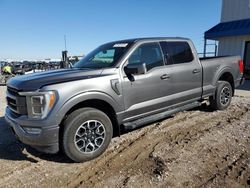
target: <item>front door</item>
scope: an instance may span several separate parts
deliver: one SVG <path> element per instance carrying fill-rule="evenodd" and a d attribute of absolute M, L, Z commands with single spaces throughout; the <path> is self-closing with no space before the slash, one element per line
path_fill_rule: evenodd
<path fill-rule="evenodd" d="M 250 41 L 248 41 L 245 43 L 244 58 L 244 74 L 246 77 L 250 77 Z"/>
<path fill-rule="evenodd" d="M 132 64 L 145 63 L 147 68 L 147 73 L 139 75 L 133 75 L 133 80 L 125 76 L 122 84 L 123 86 L 123 93 L 125 108 L 125 121 L 136 119 L 150 114 L 158 112 L 163 108 L 167 106 L 171 105 L 171 101 L 166 99 L 172 92 L 172 79 L 170 75 L 173 70 L 168 68 L 164 65 L 163 58 L 161 50 L 159 43 L 145 43 L 137 47 L 128 59 L 128 64 Z"/>

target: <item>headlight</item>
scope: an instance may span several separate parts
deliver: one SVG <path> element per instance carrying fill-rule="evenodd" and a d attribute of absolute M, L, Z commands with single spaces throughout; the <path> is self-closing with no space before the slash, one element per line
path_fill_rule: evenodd
<path fill-rule="evenodd" d="M 39 91 L 37 92 L 20 92 L 19 95 L 26 96 L 27 109 L 29 118 L 38 119 L 44 119 L 48 114 L 53 107 L 56 101 L 56 95 L 54 91 L 39 92 Z"/>

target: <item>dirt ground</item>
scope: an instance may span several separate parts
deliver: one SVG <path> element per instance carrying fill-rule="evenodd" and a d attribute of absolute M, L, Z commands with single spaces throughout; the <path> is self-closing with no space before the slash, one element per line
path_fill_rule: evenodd
<path fill-rule="evenodd" d="M 212 112 L 205 107 L 185 112 L 179 113 L 174 116 L 160 122 L 152 124 L 141 129 L 125 134 L 118 138 L 114 138 L 108 150 L 98 158 L 92 161 L 80 164 L 78 163 L 73 163 L 62 154 L 52 155 L 48 155 L 37 152 L 31 148 L 23 145 L 17 141 L 4 121 L 5 87 L 0 87 L 0 187 L 250 187 L 250 98 L 234 97 L 232 104 L 228 110 Z"/>

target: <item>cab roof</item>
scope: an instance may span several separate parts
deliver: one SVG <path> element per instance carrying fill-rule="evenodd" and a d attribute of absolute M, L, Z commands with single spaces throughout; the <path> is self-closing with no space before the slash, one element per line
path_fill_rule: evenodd
<path fill-rule="evenodd" d="M 141 41 L 145 41 L 158 40 L 189 40 L 191 39 L 180 37 L 149 37 L 147 38 L 137 38 L 129 39 L 114 41 L 112 42 L 121 43 L 133 43 Z"/>

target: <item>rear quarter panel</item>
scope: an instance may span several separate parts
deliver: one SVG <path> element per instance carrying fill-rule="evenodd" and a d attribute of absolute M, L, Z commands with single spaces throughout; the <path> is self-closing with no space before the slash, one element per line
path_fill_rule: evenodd
<path fill-rule="evenodd" d="M 235 84 L 236 87 L 237 85 L 237 80 L 241 78 L 243 76 L 240 72 L 238 63 L 240 59 L 240 56 L 231 56 L 227 57 L 222 57 L 207 59 L 201 60 L 201 63 L 203 67 L 203 97 L 210 96 L 215 93 L 216 86 L 219 79 L 224 73 L 228 72 L 232 74 Z"/>

